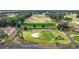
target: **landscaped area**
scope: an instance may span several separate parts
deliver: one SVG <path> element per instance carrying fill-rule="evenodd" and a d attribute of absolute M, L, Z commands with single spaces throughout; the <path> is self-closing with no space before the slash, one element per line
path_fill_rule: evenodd
<path fill-rule="evenodd" d="M 74 32 L 70 34 L 70 37 L 77 43 L 79 43 L 79 33 Z"/>
<path fill-rule="evenodd" d="M 69 38 L 67 38 L 67 36 L 62 32 L 55 30 L 34 30 L 30 31 L 31 30 L 27 31 L 22 31 L 23 36 L 25 40 L 32 41 L 40 44 L 44 44 L 45 43 L 49 45 L 50 44 L 56 43 L 57 41 L 57 43 L 66 44 L 70 42 Z M 35 33 L 39 33 L 39 37 L 33 37 L 32 34 Z"/>
<path fill-rule="evenodd" d="M 15 47 L 22 48 L 34 48 L 32 47 L 37 48 L 79 48 L 79 11 L 51 11 L 53 10 L 49 11 L 46 11 L 42 10 L 44 11 L 40 10 L 38 11 L 32 10 L 34 11 L 29 10 L 31 11 L 21 11 L 15 12 L 17 11 L 11 12 L 9 14 L 9 10 L 8 13 L 6 10 L 6 14 L 3 10 L 0 14 L 0 44 L 1 44 L 6 48 L 5 46 L 9 46 L 7 47 L 12 48 L 10 47 L 15 48 L 13 47 L 17 48 Z M 27 46 L 27 45 L 31 45 L 31 46 Z M 35 45 L 37 47 L 32 46 Z"/>
<path fill-rule="evenodd" d="M 74 40 L 77 40 L 75 41 L 79 42 L 79 36 L 74 36 L 74 38 L 73 36 Z"/>
<path fill-rule="evenodd" d="M 54 23 L 23 23 L 25 24 L 21 24 L 21 26 L 26 27 L 53 27 L 57 25 Z"/>

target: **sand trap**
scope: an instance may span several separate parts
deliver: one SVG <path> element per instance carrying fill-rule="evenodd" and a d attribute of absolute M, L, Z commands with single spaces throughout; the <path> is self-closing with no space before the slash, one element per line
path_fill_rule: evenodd
<path fill-rule="evenodd" d="M 39 37 L 39 33 L 34 33 L 33 32 L 32 37 L 37 38 Z"/>

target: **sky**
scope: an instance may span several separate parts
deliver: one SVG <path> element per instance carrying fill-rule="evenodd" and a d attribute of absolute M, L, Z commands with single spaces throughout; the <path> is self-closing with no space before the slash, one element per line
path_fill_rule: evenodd
<path fill-rule="evenodd" d="M 19 9 L 26 9 L 24 10 L 29 9 L 27 10 L 32 9 L 36 9 L 38 10 L 41 9 L 39 10 L 43 9 L 41 10 L 46 9 L 51 9 L 49 10 L 56 9 L 79 9 L 78 6 L 79 3 L 78 0 L 0 0 L 0 9 L 5 10 L 10 9 L 11 10 L 16 9 L 14 10 Z"/>

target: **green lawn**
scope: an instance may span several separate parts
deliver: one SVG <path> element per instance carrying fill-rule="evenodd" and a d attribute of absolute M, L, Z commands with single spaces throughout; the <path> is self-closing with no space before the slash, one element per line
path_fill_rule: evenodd
<path fill-rule="evenodd" d="M 79 36 L 74 36 L 73 38 L 77 41 L 79 42 Z"/>
<path fill-rule="evenodd" d="M 71 38 L 77 43 L 79 43 L 79 33 L 74 32 L 73 31 L 70 35 Z"/>
<path fill-rule="evenodd" d="M 40 44 L 43 43 L 52 44 L 58 42 L 64 44 L 68 43 L 69 41 L 69 40 L 66 35 L 62 32 L 61 32 L 54 30 L 29 30 L 27 31 L 22 31 L 24 39 L 26 40 L 35 42 Z M 36 33 L 35 32 L 39 33 L 40 37 L 38 38 L 36 38 L 32 37 L 32 33 Z"/>
<path fill-rule="evenodd" d="M 28 27 L 26 26 L 33 27 L 35 25 L 37 27 L 43 27 L 41 26 L 49 27 L 56 26 L 56 24 L 54 23 L 26 23 L 28 24 L 25 23 L 20 25 L 26 27 Z"/>

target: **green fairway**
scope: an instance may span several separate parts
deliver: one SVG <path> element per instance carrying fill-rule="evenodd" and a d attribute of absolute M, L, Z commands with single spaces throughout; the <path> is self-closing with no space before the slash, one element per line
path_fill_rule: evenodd
<path fill-rule="evenodd" d="M 75 42 L 79 43 L 79 33 L 73 32 L 74 33 L 70 34 L 70 36 Z"/>
<path fill-rule="evenodd" d="M 75 40 L 79 42 L 79 36 L 75 36 L 73 37 L 74 39 Z"/>
<path fill-rule="evenodd" d="M 56 26 L 56 24 L 54 23 L 25 23 L 23 24 L 20 25 L 24 27 L 29 27 L 27 26 L 32 27 L 35 25 L 36 27 L 40 27 L 44 26 L 45 27 L 49 27 Z"/>
<path fill-rule="evenodd" d="M 63 44 L 67 44 L 69 41 L 69 40 L 66 35 L 62 32 L 61 32 L 54 30 L 31 30 L 33 31 L 27 30 L 29 31 L 22 31 L 24 39 L 30 41 L 35 42 L 40 44 L 43 43 L 52 44 L 58 42 Z M 32 33 L 39 33 L 39 37 L 37 38 L 32 37 Z"/>

